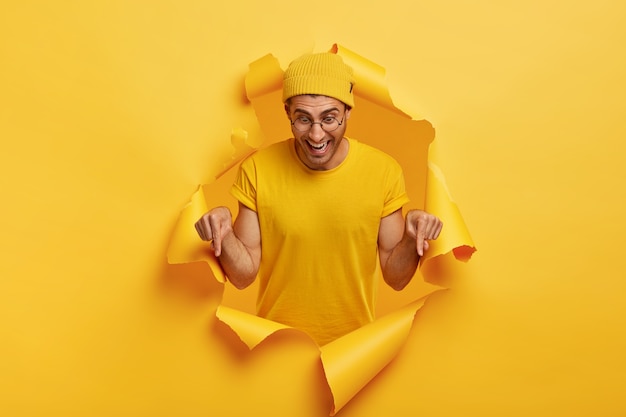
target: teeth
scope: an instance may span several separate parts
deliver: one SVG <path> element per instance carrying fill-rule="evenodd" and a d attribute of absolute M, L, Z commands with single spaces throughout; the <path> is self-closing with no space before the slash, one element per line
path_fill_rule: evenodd
<path fill-rule="evenodd" d="M 326 147 L 327 143 L 328 142 L 321 143 L 323 144 L 316 145 L 309 142 L 310 146 L 314 149 L 319 151 L 322 150 Z"/>

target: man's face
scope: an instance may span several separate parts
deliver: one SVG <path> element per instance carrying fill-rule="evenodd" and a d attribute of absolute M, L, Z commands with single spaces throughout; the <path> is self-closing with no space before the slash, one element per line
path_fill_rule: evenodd
<path fill-rule="evenodd" d="M 297 155 L 306 166 L 314 170 L 327 170 L 337 167 L 346 157 L 348 153 L 348 142 L 344 139 L 347 123 L 351 110 L 346 108 L 345 104 L 338 100 L 327 96 L 321 96 L 299 95 L 291 98 L 285 109 L 290 120 L 294 121 L 299 118 L 306 118 L 313 123 L 308 131 L 298 131 L 293 124 L 291 128 L 294 136 Z M 332 117 L 343 123 L 335 130 L 330 132 L 325 131 L 319 122 Z"/>

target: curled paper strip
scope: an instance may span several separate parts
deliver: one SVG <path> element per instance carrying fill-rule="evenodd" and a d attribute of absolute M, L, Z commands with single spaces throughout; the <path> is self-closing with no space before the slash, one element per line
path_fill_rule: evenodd
<path fill-rule="evenodd" d="M 434 138 L 434 130 L 427 120 L 412 118 L 393 105 L 385 80 L 385 69 L 346 49 L 334 44 L 331 51 L 341 55 L 346 63 L 353 67 L 356 80 L 355 95 L 355 110 L 352 114 L 348 135 L 382 150 L 394 157 L 404 169 L 406 185 L 412 208 L 424 208 L 442 219 L 445 227 L 439 239 L 431 242 L 431 247 L 421 263 L 451 252 L 460 260 L 468 260 L 475 249 L 460 212 L 448 193 L 442 173 L 436 166 L 428 161 L 429 146 Z M 333 396 L 331 415 L 337 412 L 381 371 L 398 353 L 407 338 L 416 313 L 425 303 L 425 296 L 371 323 L 320 348 L 320 354 L 327 381 Z M 215 278 L 224 284 L 227 278 L 206 242 L 202 242 L 196 234 L 193 224 L 210 207 L 226 205 L 235 213 L 237 205 L 228 192 L 236 174 L 238 163 L 255 150 L 245 143 L 246 132 L 236 128 L 231 136 L 235 151 L 233 159 L 224 164 L 225 170 L 211 183 L 200 186 L 182 211 L 173 232 L 167 254 L 169 262 L 174 264 L 203 261 L 208 263 Z M 262 148 L 291 136 L 289 125 L 285 122 L 282 101 L 282 68 L 271 54 L 251 63 L 245 83 L 248 97 L 256 113 L 259 124 L 266 139 L 262 143 Z M 275 332 L 292 328 L 225 306 L 219 306 L 216 314 L 219 320 L 227 324 L 251 350 Z M 419 269 L 414 279 L 421 279 Z"/>
<path fill-rule="evenodd" d="M 270 335 L 280 330 L 290 329 L 290 327 L 279 323 L 224 306 L 219 306 L 216 313 L 217 318 L 231 328 L 251 350 L 255 347 Z"/>
<path fill-rule="evenodd" d="M 428 173 L 426 191 L 427 189 L 427 196 L 425 204 L 425 211 L 436 214 L 443 222 L 447 232 L 439 239 L 429 242 L 431 248 L 425 253 L 424 260 L 426 262 L 435 257 L 443 255 L 447 253 L 452 252 L 457 260 L 467 261 L 476 250 L 472 239 L 464 223 L 459 209 L 452 199 L 445 183 L 445 179 L 443 174 L 438 166 L 432 162 L 428 163 Z"/>
<path fill-rule="evenodd" d="M 321 357 L 326 377 L 332 393 L 335 407 L 330 411 L 332 416 L 351 399 L 393 359 L 406 341 L 416 313 L 424 304 L 425 298 L 412 303 L 392 313 L 386 315 L 340 338 L 321 347 Z"/>

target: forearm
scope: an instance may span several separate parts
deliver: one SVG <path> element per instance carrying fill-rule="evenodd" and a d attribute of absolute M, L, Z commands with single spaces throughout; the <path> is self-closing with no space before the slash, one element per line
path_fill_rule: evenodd
<path fill-rule="evenodd" d="M 410 282 L 417 268 L 420 258 L 417 251 L 415 238 L 411 237 L 405 232 L 402 240 L 395 246 L 381 267 L 384 279 L 387 284 L 396 290 L 401 290 Z"/>
<path fill-rule="evenodd" d="M 238 289 L 242 289 L 250 285 L 254 280 L 258 271 L 259 263 L 254 251 L 247 248 L 235 234 L 232 230 L 223 238 L 222 243 L 221 253 L 218 259 L 229 281 Z"/>

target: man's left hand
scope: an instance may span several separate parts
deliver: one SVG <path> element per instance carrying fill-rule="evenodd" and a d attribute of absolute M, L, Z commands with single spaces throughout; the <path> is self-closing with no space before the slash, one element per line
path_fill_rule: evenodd
<path fill-rule="evenodd" d="M 416 244 L 417 252 L 420 257 L 423 256 L 424 252 L 429 249 L 429 240 L 437 239 L 444 225 L 440 219 L 433 215 L 421 210 L 412 210 L 407 213 L 405 223 L 405 232 L 410 236 L 416 240 Z"/>

